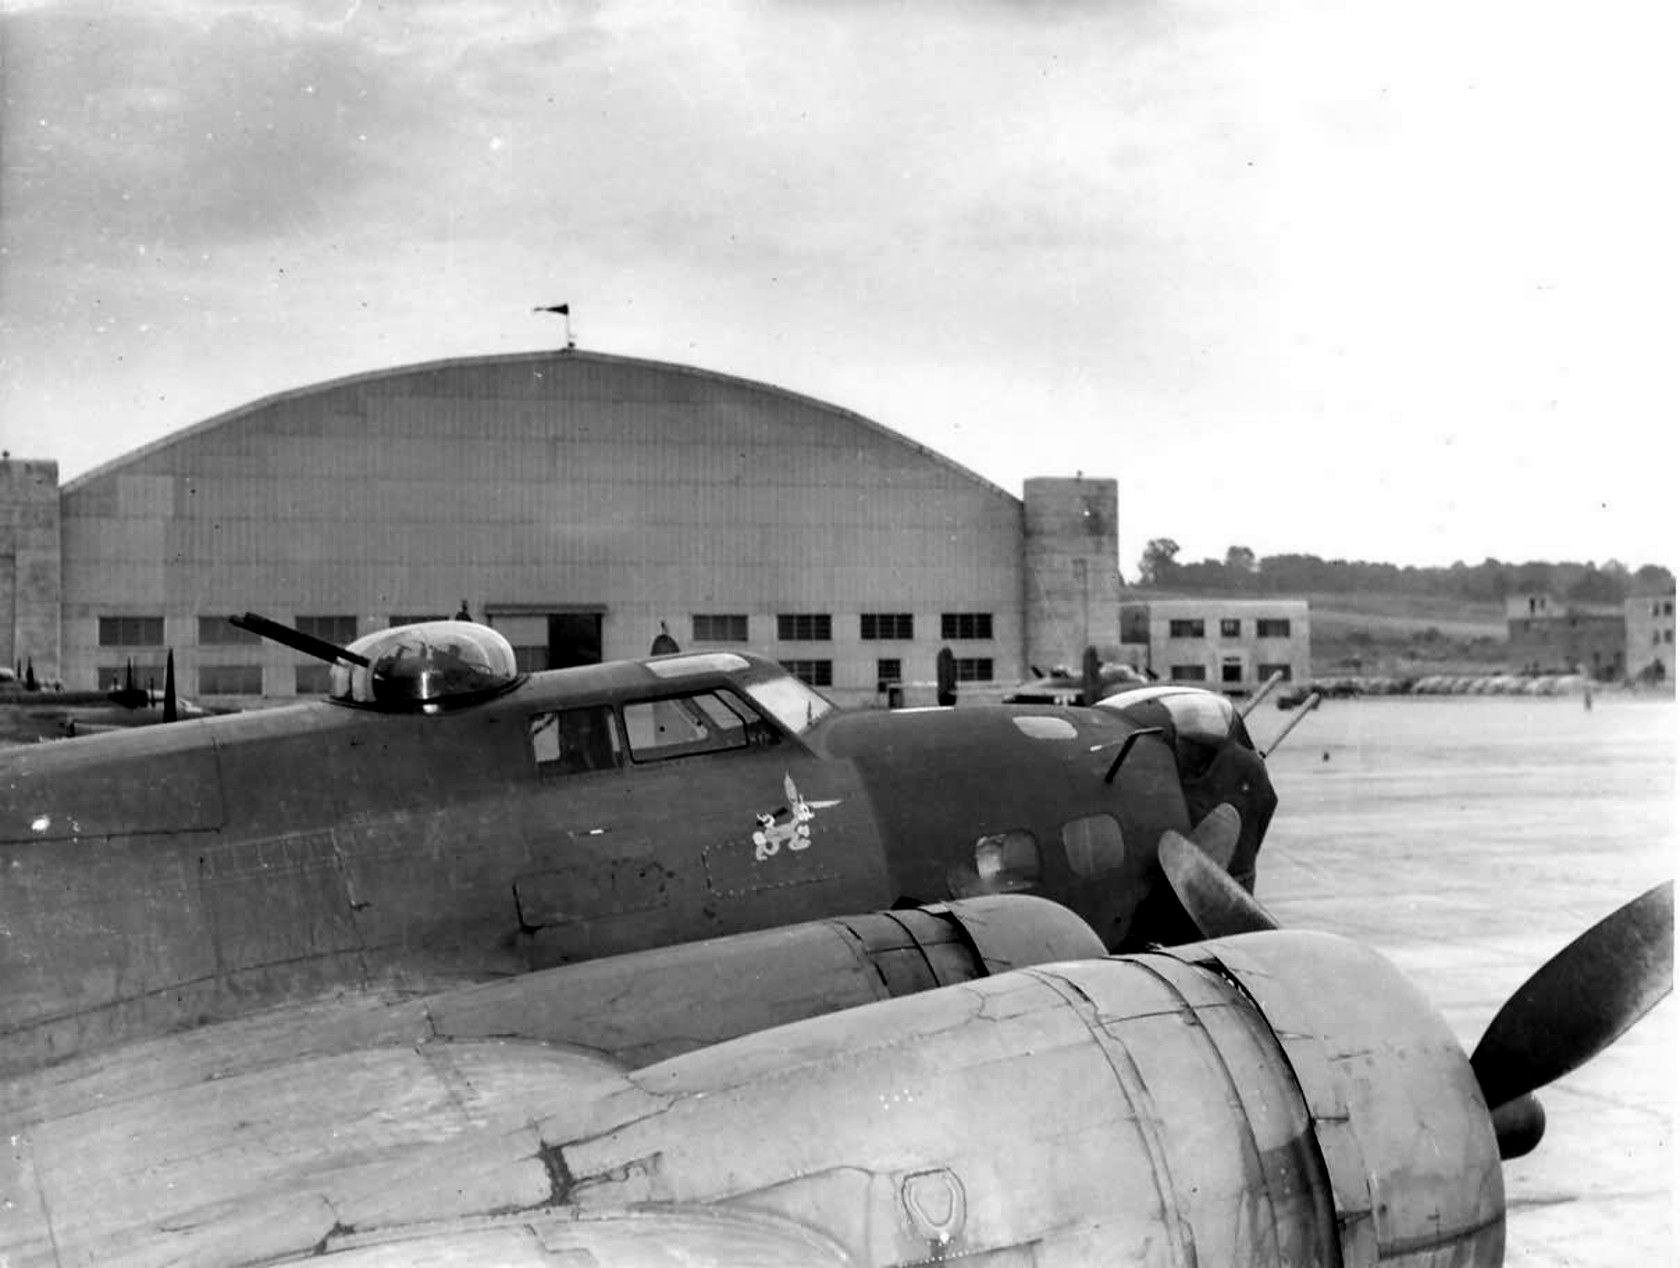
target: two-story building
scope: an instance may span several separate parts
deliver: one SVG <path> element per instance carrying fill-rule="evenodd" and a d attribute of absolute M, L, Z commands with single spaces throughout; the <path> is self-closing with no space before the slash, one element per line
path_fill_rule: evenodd
<path fill-rule="evenodd" d="M 1528 593 L 1506 597 L 1509 660 L 1514 673 L 1581 673 L 1600 681 L 1618 681 L 1627 675 L 1629 666 L 1627 617 L 1621 605 L 1588 604 L 1559 600 L 1547 594 Z"/>
<path fill-rule="evenodd" d="M 1627 643 L 1626 664 L 1629 675 L 1640 681 L 1673 684 L 1675 680 L 1675 592 L 1664 595 L 1631 596 L 1624 604 Z"/>
<path fill-rule="evenodd" d="M 1302 599 L 1238 599 L 1210 597 L 1130 602 L 1121 604 L 1122 658 L 1160 680 L 1195 683 L 1236 696 L 1249 695 L 1278 672 L 1285 682 L 1307 682 L 1311 671 L 1309 603 Z"/>

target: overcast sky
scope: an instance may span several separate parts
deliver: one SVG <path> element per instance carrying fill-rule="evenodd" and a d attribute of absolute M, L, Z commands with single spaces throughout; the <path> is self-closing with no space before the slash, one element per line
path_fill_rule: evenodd
<path fill-rule="evenodd" d="M 1192 560 L 1231 546 L 1412 563 L 1542 558 L 1675 563 L 1675 255 L 1673 18 L 1657 3 L 1126 3 L 889 0 L 677 3 L 457 0 L 148 0 L 147 4 L 4 1 L 0 211 L 0 441 L 16 456 L 57 458 L 65 479 L 185 425 L 283 388 L 428 359 L 555 347 L 563 331 L 531 307 L 569 301 L 579 346 L 766 380 L 865 413 L 1018 493 L 1023 477 L 1083 472 L 1121 479 L 1121 564 L 1129 576 L 1148 537 L 1173 536 Z"/>

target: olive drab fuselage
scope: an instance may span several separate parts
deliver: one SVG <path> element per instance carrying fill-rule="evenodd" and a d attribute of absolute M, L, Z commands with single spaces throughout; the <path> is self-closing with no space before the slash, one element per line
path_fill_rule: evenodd
<path fill-rule="evenodd" d="M 419 986 L 495 975 L 837 915 L 987 892 L 1042 893 L 1078 911 L 1112 949 L 1147 926 L 1152 903 L 1173 903 L 1154 862 L 1161 833 L 1191 827 L 1171 744 L 1146 734 L 1109 779 L 1114 755 L 1136 724 L 1105 711 L 1031 706 L 839 713 L 772 663 L 736 654 L 701 653 L 538 673 L 459 708 L 394 712 L 325 701 L 20 748 L 0 754 L 0 1073 L 354 984 Z"/>

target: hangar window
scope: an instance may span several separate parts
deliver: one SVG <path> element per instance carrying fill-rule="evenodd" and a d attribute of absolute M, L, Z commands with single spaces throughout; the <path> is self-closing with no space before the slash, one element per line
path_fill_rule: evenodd
<path fill-rule="evenodd" d="M 902 680 L 902 660 L 898 658 L 884 658 L 876 660 L 877 691 L 885 691 L 890 685 L 899 684 Z"/>
<path fill-rule="evenodd" d="M 957 640 L 989 640 L 993 638 L 993 625 L 992 614 L 988 612 L 941 613 L 941 638 Z"/>
<path fill-rule="evenodd" d="M 449 619 L 449 613 L 434 613 L 417 615 L 409 614 L 397 614 L 389 616 L 389 626 L 393 628 L 402 626 Z"/>
<path fill-rule="evenodd" d="M 1675 631 L 1671 628 L 1663 631 L 1664 642 L 1667 644 L 1673 644 Z"/>
<path fill-rule="evenodd" d="M 1172 681 L 1205 681 L 1207 677 L 1207 671 L 1205 665 L 1173 665 L 1170 670 L 1170 677 Z"/>
<path fill-rule="evenodd" d="M 888 640 L 910 640 L 914 638 L 914 626 L 913 613 L 863 613 L 860 617 L 860 639 L 877 641 Z"/>
<path fill-rule="evenodd" d="M 164 620 L 161 616 L 102 616 L 98 618 L 98 642 L 100 646 L 161 646 L 164 641 Z"/>
<path fill-rule="evenodd" d="M 262 641 L 261 636 L 252 631 L 233 625 L 226 616 L 198 616 L 197 621 L 198 644 L 203 645 L 258 644 Z"/>
<path fill-rule="evenodd" d="M 833 664 L 832 660 L 807 659 L 793 659 L 780 662 L 783 668 L 806 685 L 814 687 L 823 687 L 832 686 L 833 672 Z"/>
<path fill-rule="evenodd" d="M 1290 638 L 1290 621 L 1286 618 L 1261 618 L 1256 621 L 1256 636 L 1262 638 Z"/>
<path fill-rule="evenodd" d="M 1258 667 L 1258 676 L 1261 681 L 1267 681 L 1274 675 L 1280 675 L 1280 682 L 1292 682 L 1292 666 L 1287 663 L 1261 663 Z"/>
<path fill-rule="evenodd" d="M 778 614 L 777 619 L 777 638 L 781 641 L 832 641 L 832 624 L 831 615 L 826 613 L 805 613 L 801 614 Z"/>
<path fill-rule="evenodd" d="M 296 627 L 300 632 L 340 646 L 347 646 L 358 638 L 358 619 L 354 616 L 312 616 L 298 615 L 296 619 Z"/>
<path fill-rule="evenodd" d="M 200 667 L 198 673 L 198 693 L 203 696 L 224 695 L 261 695 L 263 690 L 261 665 L 206 665 Z"/>
<path fill-rule="evenodd" d="M 1205 637 L 1205 621 L 1201 619 L 1174 619 L 1169 622 L 1169 638 L 1195 638 L 1199 639 Z"/>
<path fill-rule="evenodd" d="M 694 642 L 747 642 L 749 638 L 748 616 L 744 614 L 692 614 L 692 637 Z"/>
<path fill-rule="evenodd" d="M 992 682 L 994 673 L 994 662 L 992 658 L 980 658 L 958 657 L 955 661 L 956 677 L 958 682 Z"/>
<path fill-rule="evenodd" d="M 1239 638 L 1241 634 L 1241 618 L 1221 618 L 1220 623 L 1220 637 L 1225 638 Z"/>
<path fill-rule="evenodd" d="M 528 719 L 528 729 L 533 755 L 540 773 L 556 774 L 615 769 L 622 765 L 622 750 L 611 706 L 603 705 L 537 713 Z"/>
<path fill-rule="evenodd" d="M 749 743 L 773 740 L 773 736 L 745 705 L 712 691 L 686 696 L 625 704 L 623 713 L 631 754 L 636 762 L 646 762 L 746 747 Z"/>
<path fill-rule="evenodd" d="M 331 666 L 324 663 L 312 663 L 294 666 L 294 690 L 296 695 L 326 695 L 331 689 Z"/>

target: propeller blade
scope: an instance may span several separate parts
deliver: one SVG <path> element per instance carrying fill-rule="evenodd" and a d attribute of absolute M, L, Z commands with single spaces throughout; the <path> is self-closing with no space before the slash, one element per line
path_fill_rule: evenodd
<path fill-rule="evenodd" d="M 1205 937 L 1214 938 L 1243 933 L 1278 929 L 1278 924 L 1238 882 L 1190 840 L 1170 828 L 1163 834 L 1158 849 L 1161 866 L 1180 902 Z"/>
<path fill-rule="evenodd" d="M 1228 871 L 1241 835 L 1241 814 L 1231 803 L 1220 803 L 1195 826 L 1190 835 L 1190 840 L 1222 870 Z"/>
<path fill-rule="evenodd" d="M 1673 989 L 1674 884 L 1670 880 L 1655 887 L 1591 927 L 1543 965 L 1511 997 L 1492 1020 L 1470 1059 L 1488 1107 L 1495 1111 L 1579 1067 L 1619 1037 Z"/>

